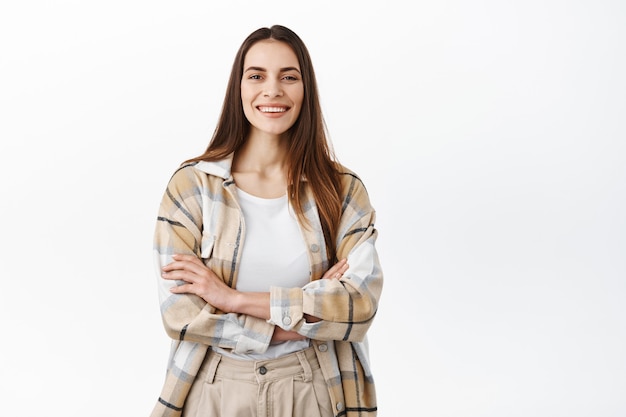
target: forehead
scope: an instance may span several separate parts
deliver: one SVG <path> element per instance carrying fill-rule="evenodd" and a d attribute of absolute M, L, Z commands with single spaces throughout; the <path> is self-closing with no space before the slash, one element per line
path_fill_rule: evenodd
<path fill-rule="evenodd" d="M 300 68 L 297 57 L 289 45 L 281 41 L 271 39 L 257 42 L 248 50 L 244 59 L 244 69 L 250 66 L 260 67 L 268 69 L 290 67 Z"/>

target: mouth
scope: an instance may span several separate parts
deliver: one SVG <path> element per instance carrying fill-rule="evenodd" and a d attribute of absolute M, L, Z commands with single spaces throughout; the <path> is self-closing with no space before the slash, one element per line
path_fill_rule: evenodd
<path fill-rule="evenodd" d="M 257 108 L 260 112 L 265 113 L 283 113 L 290 109 L 288 108 L 290 107 L 282 106 L 257 106 Z"/>

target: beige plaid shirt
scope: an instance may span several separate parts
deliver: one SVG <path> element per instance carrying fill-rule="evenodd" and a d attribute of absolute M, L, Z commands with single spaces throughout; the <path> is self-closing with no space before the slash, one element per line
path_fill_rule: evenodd
<path fill-rule="evenodd" d="M 164 386 L 151 416 L 180 416 L 186 397 L 209 347 L 218 346 L 238 352 L 264 352 L 269 345 L 275 326 L 295 331 L 311 339 L 326 381 L 336 416 L 375 416 L 377 408 L 375 390 L 368 357 L 366 333 L 376 313 L 383 283 L 383 276 L 375 246 L 377 232 L 374 227 L 375 211 L 370 204 L 365 187 L 354 173 L 344 168 L 342 175 L 343 193 L 342 214 L 336 243 L 338 259 L 348 258 L 349 269 L 340 280 L 319 279 L 329 267 L 323 234 L 315 202 L 309 192 L 304 208 L 310 225 L 302 224 L 301 228 L 308 250 L 310 265 L 310 282 L 303 288 L 270 288 L 271 317 L 268 321 L 246 315 L 220 312 L 197 296 L 188 294 L 172 294 L 169 289 L 175 282 L 158 278 L 160 308 L 165 329 L 173 341 Z M 171 256 L 176 253 L 195 254 L 232 288 L 236 284 L 240 253 L 245 235 L 245 226 L 230 171 L 232 159 L 217 162 L 201 162 L 182 166 L 171 177 L 161 203 L 155 232 L 154 249 L 157 271 L 172 260 Z M 319 322 L 307 323 L 302 316 L 306 313 L 321 318 Z"/>

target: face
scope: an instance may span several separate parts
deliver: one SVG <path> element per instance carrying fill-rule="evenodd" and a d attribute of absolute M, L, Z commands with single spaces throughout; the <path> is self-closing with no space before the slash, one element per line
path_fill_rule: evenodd
<path fill-rule="evenodd" d="M 245 56 L 241 84 L 241 95 L 244 113 L 251 125 L 251 135 L 264 134 L 268 135 L 279 136 L 286 132 L 295 122 L 300 114 L 304 93 L 304 87 L 297 57 L 291 48 L 285 43 L 273 40 L 266 40 L 255 43 L 249 50 Z"/>

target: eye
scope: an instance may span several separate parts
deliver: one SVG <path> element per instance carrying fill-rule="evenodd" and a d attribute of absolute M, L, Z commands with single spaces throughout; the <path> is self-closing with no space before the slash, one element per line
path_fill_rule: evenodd
<path fill-rule="evenodd" d="M 249 76 L 248 79 L 254 80 L 258 80 L 262 79 L 261 75 L 257 74 L 253 74 Z"/>
<path fill-rule="evenodd" d="M 285 75 L 283 78 L 284 80 L 292 82 L 297 81 L 298 81 L 298 77 L 297 77 L 293 75 Z"/>

